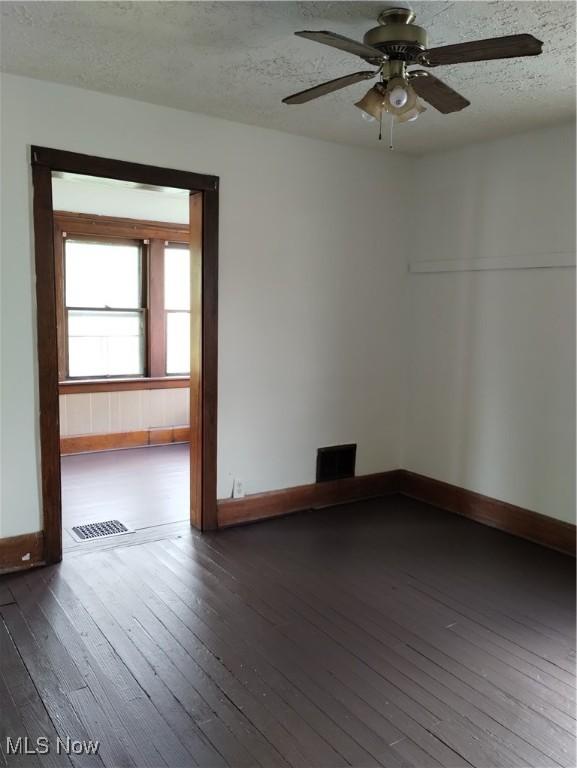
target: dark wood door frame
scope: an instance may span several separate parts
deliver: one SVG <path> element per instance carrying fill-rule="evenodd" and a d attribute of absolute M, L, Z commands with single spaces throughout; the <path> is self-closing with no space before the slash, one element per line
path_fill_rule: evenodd
<path fill-rule="evenodd" d="M 191 524 L 202 531 L 217 528 L 216 480 L 217 442 L 218 247 L 219 187 L 218 177 L 103 158 L 33 146 L 31 150 L 36 280 L 40 426 L 41 473 L 43 524 L 43 563 L 56 563 L 62 559 L 62 537 L 58 373 L 57 312 L 52 191 L 52 171 L 70 172 L 158 186 L 186 189 L 190 194 L 191 215 L 196 216 L 201 233 L 201 248 L 191 249 L 192 272 L 199 276 L 200 328 L 196 329 L 199 342 L 193 350 L 191 364 L 198 368 L 198 376 L 191 376 Z"/>

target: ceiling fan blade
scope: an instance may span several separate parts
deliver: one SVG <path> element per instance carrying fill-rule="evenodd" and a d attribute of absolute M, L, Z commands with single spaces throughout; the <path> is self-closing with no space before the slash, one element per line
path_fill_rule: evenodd
<path fill-rule="evenodd" d="M 442 65 L 518 57 L 538 55 L 542 52 L 543 43 L 530 34 L 513 35 L 444 46 L 427 50 L 419 57 L 420 64 L 431 67 Z"/>
<path fill-rule="evenodd" d="M 294 34 L 344 51 L 360 57 L 370 62 L 381 62 L 384 58 L 384 54 L 376 48 L 335 33 L 328 31 L 301 31 Z"/>
<path fill-rule="evenodd" d="M 410 73 L 409 78 L 410 84 L 418 95 L 430 104 L 441 113 L 447 114 L 461 110 L 470 105 L 469 101 L 440 80 L 427 71 L 423 70 L 418 70 Z"/>
<path fill-rule="evenodd" d="M 283 103 L 290 104 L 301 104 L 349 86 L 361 81 L 374 78 L 379 73 L 375 71 L 362 71 L 334 79 L 292 95 L 283 99 Z"/>

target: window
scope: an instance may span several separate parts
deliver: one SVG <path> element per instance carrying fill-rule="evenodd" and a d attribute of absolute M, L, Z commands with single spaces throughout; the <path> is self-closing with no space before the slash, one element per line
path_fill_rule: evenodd
<path fill-rule="evenodd" d="M 55 212 L 55 236 L 58 277 L 60 382 L 71 382 L 116 379 L 152 379 L 151 386 L 158 378 L 173 377 L 182 380 L 190 373 L 190 255 L 187 230 L 184 226 Z"/>
<path fill-rule="evenodd" d="M 65 297 L 69 378 L 128 376 L 144 376 L 144 349 L 145 335 L 142 293 L 142 248 L 138 242 L 113 242 L 67 239 L 65 246 Z"/>
<path fill-rule="evenodd" d="M 166 316 L 166 374 L 190 373 L 190 253 L 188 248 L 169 243 L 164 249 L 164 304 Z"/>

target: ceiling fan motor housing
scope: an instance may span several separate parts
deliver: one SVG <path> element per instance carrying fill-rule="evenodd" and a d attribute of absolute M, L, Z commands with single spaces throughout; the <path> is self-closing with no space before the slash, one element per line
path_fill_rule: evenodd
<path fill-rule="evenodd" d="M 380 50 L 391 59 L 408 62 L 416 62 L 419 56 L 427 47 L 427 37 L 426 30 L 412 23 L 415 17 L 414 13 L 408 9 L 398 8 L 389 8 L 382 12 L 378 18 L 380 26 L 371 29 L 363 36 L 364 43 Z"/>

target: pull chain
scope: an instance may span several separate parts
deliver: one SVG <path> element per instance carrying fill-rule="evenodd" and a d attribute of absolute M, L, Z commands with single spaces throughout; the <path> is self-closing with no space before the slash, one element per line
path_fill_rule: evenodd
<path fill-rule="evenodd" d="M 391 114 L 390 123 L 389 149 L 393 151 L 393 135 L 394 119 L 394 115 Z"/>
<path fill-rule="evenodd" d="M 379 135 L 378 140 L 381 141 L 382 139 L 382 122 L 383 116 L 382 118 L 383 113 L 382 110 L 381 110 L 379 118 Z"/>

